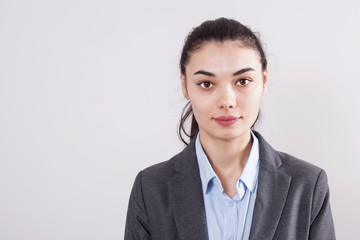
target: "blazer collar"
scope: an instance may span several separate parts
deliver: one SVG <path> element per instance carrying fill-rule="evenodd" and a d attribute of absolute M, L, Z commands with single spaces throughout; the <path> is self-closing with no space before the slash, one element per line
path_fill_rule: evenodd
<path fill-rule="evenodd" d="M 259 152 L 260 164 L 257 195 L 255 202 L 251 230 L 249 239 L 253 240 L 264 239 L 273 239 L 274 234 L 278 224 L 286 201 L 291 181 L 291 177 L 280 170 L 282 163 L 277 151 L 272 148 L 259 133 L 254 131 L 255 134 L 259 141 Z"/>
<path fill-rule="evenodd" d="M 205 210 L 199 169 L 196 156 L 195 145 L 196 138 L 193 138 L 187 147 L 175 157 L 174 172 L 174 176 L 168 183 L 170 203 L 174 212 L 174 216 L 180 239 L 188 240 L 195 239 L 199 240 L 204 239 L 208 239 L 208 231 L 207 231 Z M 291 177 L 280 171 L 282 162 L 276 150 L 272 148 L 258 132 L 253 131 L 259 141 L 259 150 L 260 166 L 258 180 L 258 186 L 250 234 L 250 239 L 254 240 L 263 239 L 272 239 L 274 235 L 284 207 L 291 181 Z"/>
<path fill-rule="evenodd" d="M 196 138 L 194 138 L 185 149 L 176 156 L 175 155 L 174 176 L 168 183 L 169 196 L 170 200 L 170 204 L 174 213 L 174 217 L 179 236 L 179 239 L 188 240 L 202 240 L 208 239 L 208 233 L 206 223 L 205 208 L 202 193 L 202 189 L 200 176 L 195 149 L 195 142 Z"/>

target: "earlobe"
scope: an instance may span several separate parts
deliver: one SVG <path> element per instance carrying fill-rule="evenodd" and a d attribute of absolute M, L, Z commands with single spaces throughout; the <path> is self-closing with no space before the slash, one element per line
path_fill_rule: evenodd
<path fill-rule="evenodd" d="M 182 92 L 184 97 L 188 100 L 189 100 L 188 94 L 186 81 L 186 77 L 185 75 L 181 73 L 180 75 L 182 88 Z"/>
<path fill-rule="evenodd" d="M 267 89 L 268 75 L 268 70 L 266 69 L 263 73 L 263 90 L 262 95 L 264 95 L 266 93 Z"/>

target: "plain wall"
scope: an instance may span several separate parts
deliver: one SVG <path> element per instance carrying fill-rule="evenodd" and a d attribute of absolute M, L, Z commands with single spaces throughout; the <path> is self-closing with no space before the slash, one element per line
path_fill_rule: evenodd
<path fill-rule="evenodd" d="M 190 29 L 206 20 L 223 16 L 237 19 L 259 33 L 265 44 L 269 63 L 269 89 L 262 101 L 262 117 L 258 129 L 275 148 L 289 153 L 326 169 L 329 180 L 333 215 L 338 239 L 357 239 L 360 234 L 358 223 L 360 188 L 359 160 L 360 110 L 359 105 L 360 73 L 359 68 L 360 42 L 358 1 L 288 1 L 284 0 L 270 1 L 148 1 L 74 0 L 50 1 L 0 0 L 0 239 L 9 240 L 32 239 L 36 240 L 61 239 L 72 240 L 123 239 L 128 199 L 135 175 L 145 167 L 168 159 L 183 148 L 176 132 L 180 113 L 185 101 L 181 94 L 178 63 L 183 42 Z"/>

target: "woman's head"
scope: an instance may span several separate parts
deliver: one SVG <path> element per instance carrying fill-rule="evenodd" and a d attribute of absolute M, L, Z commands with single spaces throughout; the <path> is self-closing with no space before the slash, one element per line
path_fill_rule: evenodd
<path fill-rule="evenodd" d="M 234 20 L 222 18 L 216 20 L 204 22 L 189 34 L 185 42 L 181 56 L 180 65 L 182 87 L 184 95 L 189 101 L 184 109 L 179 128 L 179 135 L 184 142 L 183 133 L 192 139 L 199 131 L 212 137 L 219 137 L 225 139 L 230 139 L 242 134 L 253 126 L 257 119 L 259 110 L 260 97 L 266 89 L 267 71 L 267 61 L 261 43 L 254 33 L 247 27 Z M 184 124 L 189 117 L 192 117 L 190 134 L 185 129 Z M 229 116 L 234 119 L 229 121 Z"/>
<path fill-rule="evenodd" d="M 267 67 L 267 62 L 265 54 L 261 43 L 257 36 L 248 27 L 243 25 L 239 22 L 235 20 L 223 18 L 218 19 L 209 21 L 206 21 L 199 26 L 193 29 L 189 34 L 186 39 L 182 52 L 180 62 L 180 69 L 182 74 L 185 74 L 186 70 L 186 66 L 192 53 L 196 52 L 196 50 L 200 48 L 205 44 L 209 42 L 223 42 L 229 40 L 242 42 L 244 45 L 257 51 L 259 55 L 263 70 L 265 71 Z"/>

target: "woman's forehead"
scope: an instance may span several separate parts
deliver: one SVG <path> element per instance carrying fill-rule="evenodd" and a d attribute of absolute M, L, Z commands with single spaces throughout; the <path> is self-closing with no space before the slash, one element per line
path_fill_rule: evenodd
<path fill-rule="evenodd" d="M 207 43 L 197 50 L 191 54 L 189 61 L 186 67 L 188 72 L 194 72 L 199 70 L 199 69 L 211 71 L 226 72 L 232 72 L 240 69 L 241 68 L 246 68 L 250 67 L 256 69 L 256 70 L 261 69 L 260 57 L 257 51 L 251 48 L 244 45 L 240 45 L 239 41 L 226 41 L 224 42 L 211 42 Z"/>

